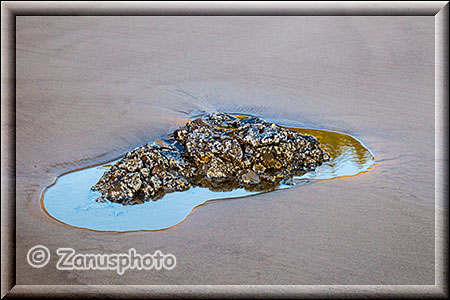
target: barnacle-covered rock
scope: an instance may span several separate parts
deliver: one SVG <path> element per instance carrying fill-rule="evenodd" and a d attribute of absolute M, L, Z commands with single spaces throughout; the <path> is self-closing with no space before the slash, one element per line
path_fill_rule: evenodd
<path fill-rule="evenodd" d="M 103 199 L 124 204 L 136 204 L 159 199 L 169 192 L 188 190 L 192 185 L 208 188 L 215 191 L 228 191 L 237 188 L 245 188 L 252 191 L 272 189 L 281 182 L 288 182 L 293 175 L 300 175 L 313 170 L 325 161 L 329 160 L 329 155 L 321 149 L 318 140 L 311 136 L 303 135 L 288 129 L 255 117 L 238 117 L 223 113 L 213 113 L 191 121 L 171 134 L 168 139 L 148 144 L 129 152 L 108 171 L 102 177 L 91 189 L 101 192 Z"/>

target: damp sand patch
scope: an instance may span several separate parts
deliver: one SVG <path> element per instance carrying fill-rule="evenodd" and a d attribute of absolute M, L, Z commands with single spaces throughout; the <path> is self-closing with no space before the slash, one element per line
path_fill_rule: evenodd
<path fill-rule="evenodd" d="M 72 172 L 59 177 L 53 185 L 47 188 L 42 197 L 42 207 L 52 218 L 69 225 L 92 230 L 121 232 L 143 230 L 160 230 L 169 228 L 183 221 L 194 208 L 211 200 L 238 198 L 296 186 L 320 180 L 357 175 L 368 171 L 374 163 L 374 156 L 359 140 L 347 134 L 324 130 L 280 126 L 252 116 L 235 116 L 227 114 L 211 114 L 191 121 L 168 137 L 130 151 L 123 158 L 103 165 Z"/>

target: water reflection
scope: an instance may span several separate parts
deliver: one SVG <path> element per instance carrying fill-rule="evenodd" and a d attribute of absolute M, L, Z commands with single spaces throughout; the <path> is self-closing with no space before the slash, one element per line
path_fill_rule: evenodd
<path fill-rule="evenodd" d="M 374 156 L 362 143 L 352 136 L 338 132 L 314 129 L 285 127 L 303 134 L 315 136 L 321 144 L 322 148 L 330 154 L 331 160 L 318 167 L 315 171 L 298 176 L 294 176 L 292 180 L 283 184 L 269 187 L 265 191 L 255 190 L 234 189 L 228 186 L 218 189 L 211 189 L 207 187 L 192 187 L 187 191 L 166 194 L 163 199 L 144 203 L 139 205 L 125 206 L 107 201 L 102 203 L 94 201 L 101 193 L 91 191 L 90 187 L 96 183 L 107 169 L 111 167 L 112 163 L 69 173 L 58 178 L 56 182 L 44 192 L 41 204 L 44 210 L 52 217 L 61 222 L 72 226 L 99 231 L 114 231 L 159 230 L 171 227 L 183 221 L 193 209 L 209 200 L 220 199 L 227 199 L 252 195 L 277 189 L 282 189 L 315 181 L 345 176 L 353 176 L 367 171 L 374 163 Z"/>
<path fill-rule="evenodd" d="M 352 176 L 368 170 L 374 163 L 374 156 L 362 143 L 352 136 L 338 132 L 314 129 L 285 127 L 300 133 L 315 136 L 321 144 L 321 147 L 330 154 L 331 160 L 318 167 L 314 172 L 310 172 L 298 177 L 294 177 L 297 179 L 329 179 L 344 176 Z"/>

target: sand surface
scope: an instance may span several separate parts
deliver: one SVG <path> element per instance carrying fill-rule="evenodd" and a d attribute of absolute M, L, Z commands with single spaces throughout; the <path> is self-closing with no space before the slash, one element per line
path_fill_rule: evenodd
<path fill-rule="evenodd" d="M 21 16 L 16 18 L 17 124 L 17 284 L 381 284 L 435 284 L 434 137 L 434 17 L 33 17 Z M 138 146 L 165 135 L 193 115 L 214 111 L 237 112 L 252 114 L 286 125 L 336 130 L 354 135 L 373 151 L 379 164 L 372 171 L 360 176 L 323 181 L 309 185 L 241 199 L 212 202 L 197 209 L 180 225 L 165 231 L 118 234 L 92 232 L 69 227 L 50 219 L 41 209 L 39 203 L 42 191 L 62 173 L 113 159 Z M 122 253 L 133 247 L 142 254 L 160 251 L 177 255 L 177 265 L 173 271 L 127 271 L 122 277 L 113 271 L 57 271 L 55 250 L 59 247 L 71 247 L 80 253 Z M 50 264 L 41 269 L 32 269 L 25 260 L 28 249 L 37 244 L 46 245 L 53 253 Z"/>

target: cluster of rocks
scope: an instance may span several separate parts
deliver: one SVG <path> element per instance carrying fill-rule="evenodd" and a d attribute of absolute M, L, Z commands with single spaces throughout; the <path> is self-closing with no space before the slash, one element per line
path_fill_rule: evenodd
<path fill-rule="evenodd" d="M 169 192 L 188 190 L 192 186 L 206 187 L 215 191 L 228 191 L 237 188 L 243 188 L 254 191 L 271 189 L 277 186 L 280 182 L 285 183 L 295 175 L 300 175 L 313 170 L 324 162 L 330 159 L 329 155 L 321 149 L 316 138 L 298 133 L 256 117 L 238 117 L 223 113 L 213 113 L 191 121 L 171 134 L 167 139 L 147 144 L 129 152 L 112 166 L 91 189 L 102 193 L 101 199 L 124 204 L 136 204 L 159 199 Z"/>

